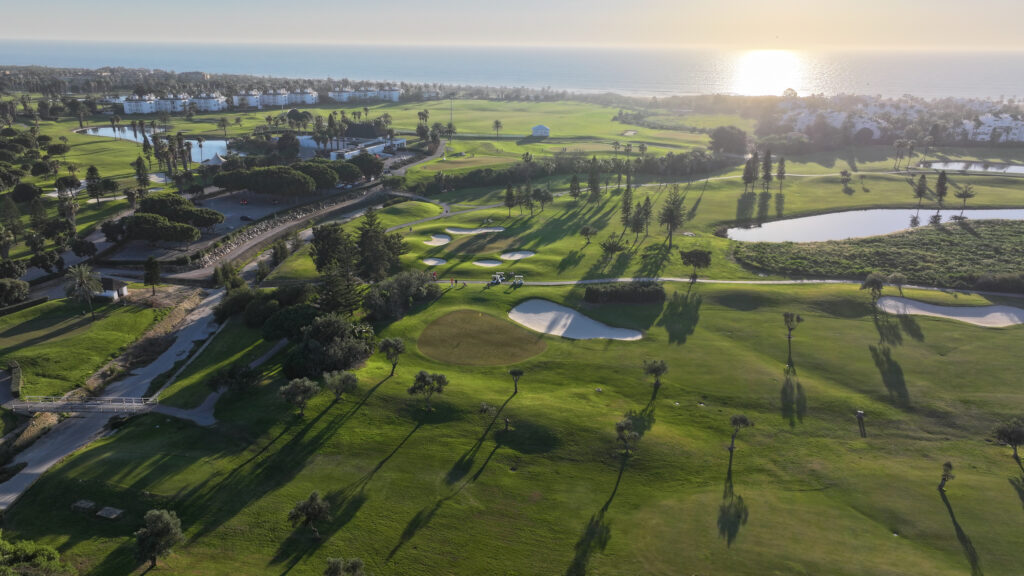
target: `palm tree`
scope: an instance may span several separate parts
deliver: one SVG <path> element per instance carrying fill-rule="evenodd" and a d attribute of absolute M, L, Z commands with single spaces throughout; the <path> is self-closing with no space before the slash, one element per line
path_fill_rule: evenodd
<path fill-rule="evenodd" d="M 799 324 L 803 322 L 803 320 L 801 316 L 792 312 L 783 312 L 784 322 L 787 330 L 788 350 L 788 360 L 787 365 L 792 367 L 792 350 L 791 345 L 793 332 Z"/>
<path fill-rule="evenodd" d="M 496 140 L 500 140 L 500 131 L 503 127 L 502 121 L 498 120 L 494 120 L 492 126 L 496 133 Z"/>
<path fill-rule="evenodd" d="M 645 374 L 655 377 L 653 385 L 656 390 L 659 389 L 661 384 L 660 377 L 666 373 L 668 369 L 666 362 L 662 360 L 645 360 L 643 363 L 643 369 Z"/>
<path fill-rule="evenodd" d="M 969 184 L 965 184 L 962 188 L 954 193 L 955 197 L 963 201 L 960 217 L 962 220 L 963 215 L 966 205 L 967 200 L 972 198 L 976 196 L 976 194 L 973 190 L 973 185 Z"/>
<path fill-rule="evenodd" d="M 86 264 L 80 264 L 68 268 L 65 274 L 65 291 L 68 297 L 80 301 L 84 301 L 88 306 L 92 319 L 95 320 L 95 313 L 92 304 L 92 298 L 94 294 L 102 289 L 101 284 L 97 275 L 93 273 L 92 269 Z"/>
<path fill-rule="evenodd" d="M 906 141 L 902 139 L 897 139 L 894 143 L 894 147 L 896 151 L 896 155 L 894 163 L 894 170 L 899 170 L 899 164 L 903 156 L 903 150 L 906 145 Z"/>
<path fill-rule="evenodd" d="M 524 372 L 522 369 L 514 368 L 509 370 L 508 374 L 512 377 L 514 384 L 514 395 L 518 394 L 518 383 L 519 379 L 523 376 Z"/>
<path fill-rule="evenodd" d="M 641 142 L 638 146 L 638 150 L 642 159 L 644 159 L 647 151 L 647 146 L 645 143 Z"/>
<path fill-rule="evenodd" d="M 217 127 L 223 130 L 225 139 L 227 138 L 227 129 L 229 125 L 229 120 L 225 117 L 221 117 L 217 122 Z"/>
<path fill-rule="evenodd" d="M 616 141 L 612 142 L 612 147 L 614 151 L 616 156 L 617 156 L 618 152 L 621 147 L 621 146 L 620 142 Z"/>
<path fill-rule="evenodd" d="M 198 146 L 200 150 L 200 163 L 202 163 L 204 159 L 203 156 L 203 144 L 206 140 L 201 136 L 196 138 L 196 141 Z"/>

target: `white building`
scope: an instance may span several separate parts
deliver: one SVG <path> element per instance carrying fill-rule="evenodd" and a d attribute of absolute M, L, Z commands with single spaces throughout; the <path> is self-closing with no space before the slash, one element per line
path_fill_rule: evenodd
<path fill-rule="evenodd" d="M 261 91 L 253 89 L 238 95 L 233 96 L 233 103 L 235 107 L 245 107 L 261 109 Z"/>
<path fill-rule="evenodd" d="M 542 125 L 538 125 L 533 127 L 531 133 L 533 137 L 550 137 L 550 130 L 548 126 Z"/>
<path fill-rule="evenodd" d="M 330 160 L 348 160 L 357 156 L 365 152 L 372 155 L 378 155 L 385 154 L 386 149 L 391 148 L 398 150 L 406 148 L 407 139 L 394 139 L 390 141 L 383 138 L 379 138 L 364 143 L 355 148 L 335 151 L 330 151 Z"/>
<path fill-rule="evenodd" d="M 270 90 L 261 94 L 259 99 L 261 107 L 286 107 L 289 103 L 289 94 L 287 90 L 283 89 L 278 89 L 274 90 Z"/>
<path fill-rule="evenodd" d="M 383 100 L 395 102 L 399 101 L 402 91 L 401 89 L 393 87 L 380 87 L 376 89 L 367 89 L 353 90 L 336 88 L 328 93 L 329 98 L 337 102 L 344 102 L 370 100 Z"/>
<path fill-rule="evenodd" d="M 146 94 L 141 96 L 133 94 L 123 102 L 125 114 L 151 114 L 157 112 L 156 101 L 156 97 L 152 94 Z"/>
<path fill-rule="evenodd" d="M 156 108 L 157 112 L 179 113 L 185 111 L 191 99 L 190 95 L 186 93 L 168 94 L 156 101 Z"/>
<path fill-rule="evenodd" d="M 302 90 L 295 90 L 288 94 L 288 104 L 295 104 L 312 105 L 318 103 L 318 94 L 310 88 L 306 88 Z"/>
<path fill-rule="evenodd" d="M 227 108 L 227 99 L 218 92 L 204 93 L 192 99 L 192 103 L 196 104 L 196 108 L 200 111 L 205 112 L 213 112 L 223 110 Z"/>

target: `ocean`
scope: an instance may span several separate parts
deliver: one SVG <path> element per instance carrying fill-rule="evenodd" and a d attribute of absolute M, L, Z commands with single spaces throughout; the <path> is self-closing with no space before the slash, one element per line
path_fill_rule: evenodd
<path fill-rule="evenodd" d="M 541 88 L 592 93 L 609 92 L 644 97 L 718 93 L 741 94 L 779 94 L 789 87 L 801 94 L 860 94 L 896 97 L 908 94 L 925 98 L 959 97 L 996 99 L 1024 96 L 1024 52 L 804 51 L 768 50 L 740 51 L 735 50 L 489 47 L 256 44 L 152 44 L 101 42 L 0 40 L 0 65 L 36 65 L 92 68 L 115 66 L 305 78 L 320 78 Z"/>

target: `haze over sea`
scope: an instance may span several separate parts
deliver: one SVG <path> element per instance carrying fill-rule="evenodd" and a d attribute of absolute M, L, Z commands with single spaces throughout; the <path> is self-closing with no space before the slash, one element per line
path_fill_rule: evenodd
<path fill-rule="evenodd" d="M 416 82 L 539 88 L 585 92 L 611 92 L 641 96 L 722 93 L 747 94 L 779 94 L 789 86 L 801 94 L 863 94 L 896 97 L 908 94 L 928 98 L 955 97 L 990 98 L 1024 96 L 1024 51 L 989 52 L 841 51 L 790 51 L 784 50 L 724 51 L 689 49 L 522 47 L 247 44 L 151 44 L 104 42 L 0 40 L 0 65 L 37 65 L 93 68 L 116 66 L 290 77 Z"/>

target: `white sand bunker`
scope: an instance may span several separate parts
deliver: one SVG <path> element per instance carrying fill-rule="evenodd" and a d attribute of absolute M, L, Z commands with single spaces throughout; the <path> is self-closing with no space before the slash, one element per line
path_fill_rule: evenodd
<path fill-rule="evenodd" d="M 501 266 L 502 262 L 498 260 L 479 260 L 472 263 L 477 266 L 486 267 L 494 267 Z"/>
<path fill-rule="evenodd" d="M 421 261 L 425 264 L 429 266 L 436 266 L 445 264 L 447 262 L 445 259 L 435 258 L 425 258 Z"/>
<path fill-rule="evenodd" d="M 881 309 L 888 313 L 895 314 L 907 314 L 937 317 L 957 320 L 984 327 L 1006 327 L 1024 323 L 1024 309 L 1001 305 L 972 307 L 946 306 L 935 305 L 899 297 L 891 297 L 887 296 L 879 299 L 878 304 Z"/>
<path fill-rule="evenodd" d="M 478 234 L 504 232 L 505 228 L 495 226 L 497 227 L 467 228 L 462 228 L 458 227 L 450 228 L 445 228 L 445 231 L 451 234 L 462 235 L 476 235 Z"/>
<path fill-rule="evenodd" d="M 423 241 L 425 245 L 432 246 L 442 246 L 447 244 L 451 241 L 451 237 L 447 235 L 441 234 L 432 234 L 430 240 Z"/>
<path fill-rule="evenodd" d="M 537 253 L 530 251 L 524 251 L 512 251 L 503 253 L 499 256 L 501 260 L 519 260 L 533 256 Z"/>
<path fill-rule="evenodd" d="M 637 340 L 642 339 L 642 333 L 635 330 L 612 327 L 590 318 L 575 310 L 543 299 L 530 299 L 518 305 L 509 312 L 509 318 L 513 321 L 535 331 L 577 340 L 592 339 Z"/>

